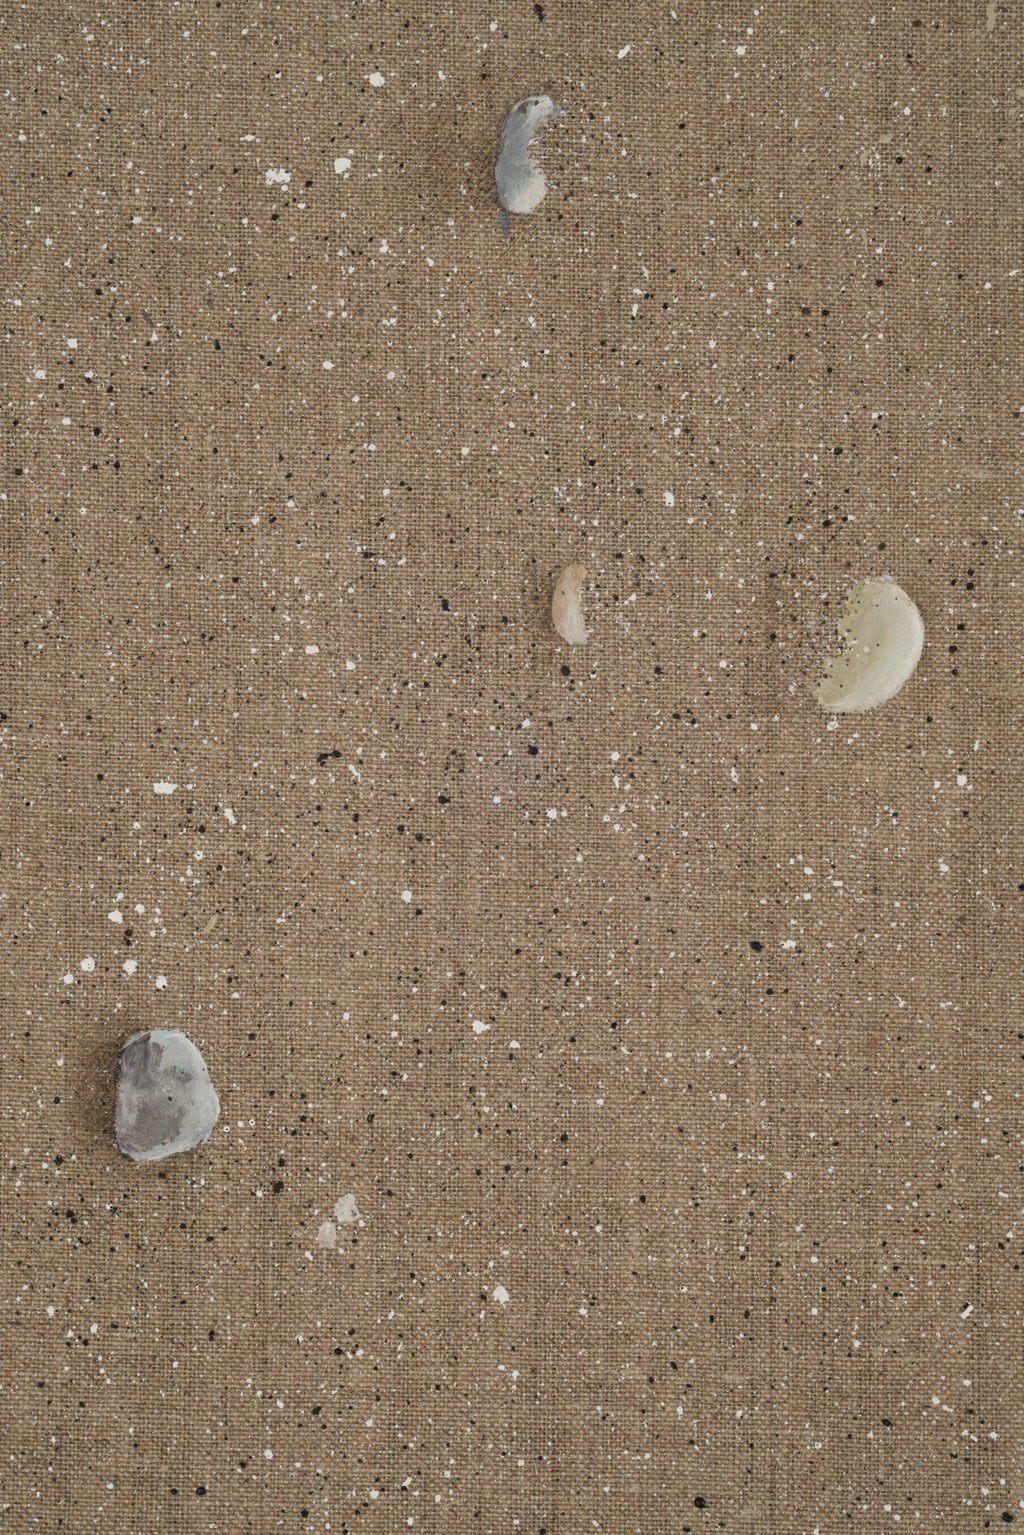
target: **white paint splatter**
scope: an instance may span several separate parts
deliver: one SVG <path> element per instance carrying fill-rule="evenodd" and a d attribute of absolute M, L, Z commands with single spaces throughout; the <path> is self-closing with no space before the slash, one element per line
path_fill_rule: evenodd
<path fill-rule="evenodd" d="M 312 656 L 319 654 L 320 648 L 317 644 L 305 645 L 305 654 Z"/>
<path fill-rule="evenodd" d="M 283 168 L 268 168 L 265 173 L 265 180 L 268 187 L 276 185 L 282 185 L 287 186 L 290 182 L 292 178 L 291 173 Z"/>
<path fill-rule="evenodd" d="M 625 44 L 617 53 L 617 58 L 621 60 L 627 57 L 631 51 L 632 44 Z"/>
<path fill-rule="evenodd" d="M 361 1219 L 354 1194 L 349 1193 L 342 1196 L 336 1201 L 333 1212 L 336 1220 L 339 1224 L 352 1224 L 360 1221 Z"/>
<path fill-rule="evenodd" d="M 336 1243 L 337 1231 L 333 1221 L 325 1220 L 319 1227 L 316 1240 L 319 1247 L 329 1249 L 333 1249 Z"/>
<path fill-rule="evenodd" d="M 133 957 L 125 960 L 122 967 L 126 974 L 130 976 L 135 974 L 138 962 Z"/>
<path fill-rule="evenodd" d="M 379 89 L 385 85 L 385 77 L 380 71 L 375 71 L 366 77 L 371 86 Z"/>
<path fill-rule="evenodd" d="M 96 965 L 95 957 L 87 956 L 80 961 L 80 967 L 83 972 L 90 973 L 95 971 Z"/>
<path fill-rule="evenodd" d="M 170 795 L 174 793 L 179 786 L 176 782 L 166 781 L 154 782 L 153 788 L 156 795 Z"/>
<path fill-rule="evenodd" d="M 237 823 L 237 819 L 235 813 L 231 807 L 224 807 L 223 813 L 229 824 L 234 827 Z"/>
<path fill-rule="evenodd" d="M 108 920 L 113 923 L 119 925 L 123 923 L 123 915 L 121 911 L 116 909 L 114 909 L 108 912 Z"/>
<path fill-rule="evenodd" d="M 671 509 L 675 504 L 675 496 L 673 492 L 669 491 L 665 491 L 663 494 L 663 498 L 665 506 Z"/>
<path fill-rule="evenodd" d="M 73 985 L 75 982 L 75 978 L 74 973 L 68 972 L 63 975 L 63 984 L 68 985 Z"/>
<path fill-rule="evenodd" d="M 339 156 L 334 161 L 334 172 L 339 175 L 346 176 L 352 166 L 352 160 L 347 156 Z"/>
<path fill-rule="evenodd" d="M 407 904 L 411 903 L 413 896 L 412 890 L 406 889 L 401 892 L 401 900 Z"/>
<path fill-rule="evenodd" d="M 166 976 L 161 974 L 156 977 L 155 984 L 155 988 L 159 990 L 166 990 L 168 987 L 168 981 Z"/>
<path fill-rule="evenodd" d="M 490 1024 L 480 1019 L 474 1019 L 472 1022 L 472 1027 L 475 1034 L 480 1035 L 490 1030 L 491 1026 Z"/>
<path fill-rule="evenodd" d="M 508 1304 L 511 1298 L 509 1293 L 503 1285 L 500 1284 L 493 1289 L 493 1297 L 500 1305 L 504 1306 Z"/>

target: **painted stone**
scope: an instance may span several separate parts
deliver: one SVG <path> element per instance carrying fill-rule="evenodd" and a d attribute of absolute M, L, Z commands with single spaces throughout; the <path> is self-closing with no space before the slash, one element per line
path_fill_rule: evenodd
<path fill-rule="evenodd" d="M 115 1120 L 116 1139 L 120 1150 L 135 1161 L 152 1161 L 196 1148 L 208 1140 L 219 1118 L 220 1103 L 201 1052 L 180 1030 L 151 1030 L 130 1037 L 120 1053 Z"/>

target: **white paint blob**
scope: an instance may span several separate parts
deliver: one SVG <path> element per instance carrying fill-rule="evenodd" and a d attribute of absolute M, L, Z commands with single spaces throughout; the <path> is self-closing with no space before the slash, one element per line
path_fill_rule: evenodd
<path fill-rule="evenodd" d="M 323 1220 L 318 1230 L 316 1240 L 319 1247 L 333 1250 L 337 1241 L 339 1225 L 362 1223 L 355 1196 L 350 1193 L 342 1196 L 336 1201 L 333 1210 L 334 1220 Z"/>
<path fill-rule="evenodd" d="M 170 795 L 177 791 L 178 784 L 170 781 L 161 781 L 153 783 L 154 794 L 161 795 Z"/>
<path fill-rule="evenodd" d="M 573 564 L 563 570 L 557 581 L 552 598 L 551 611 L 553 624 L 559 635 L 570 644 L 583 644 L 591 633 L 586 627 L 581 607 L 582 588 L 586 575 L 586 568 L 581 564 Z"/>
<path fill-rule="evenodd" d="M 339 1224 L 351 1224 L 360 1221 L 361 1217 L 353 1194 L 349 1193 L 340 1197 L 336 1202 L 334 1208 L 334 1217 Z"/>
<path fill-rule="evenodd" d="M 339 156 L 334 161 L 334 172 L 339 175 L 346 175 L 352 167 L 352 160 L 347 156 Z"/>
<path fill-rule="evenodd" d="M 291 173 L 284 168 L 267 168 L 265 175 L 265 180 L 268 187 L 279 185 L 287 186 L 290 182 L 292 178 Z"/>
<path fill-rule="evenodd" d="M 493 1289 L 493 1298 L 502 1306 L 509 1304 L 511 1298 L 509 1293 L 505 1287 L 500 1284 Z"/>
<path fill-rule="evenodd" d="M 515 104 L 503 123 L 495 172 L 498 197 L 501 206 L 511 213 L 524 214 L 533 211 L 544 197 L 548 184 L 543 173 L 532 159 L 529 152 L 533 139 L 539 128 L 551 118 L 560 115 L 560 109 L 549 95 L 525 98 Z"/>
<path fill-rule="evenodd" d="M 848 648 L 826 662 L 827 672 L 818 685 L 816 696 L 820 707 L 832 713 L 853 713 L 871 710 L 894 696 L 913 674 L 921 655 L 924 641 L 924 624 L 915 603 L 899 585 L 887 580 L 870 580 L 852 590 L 838 632 Z"/>

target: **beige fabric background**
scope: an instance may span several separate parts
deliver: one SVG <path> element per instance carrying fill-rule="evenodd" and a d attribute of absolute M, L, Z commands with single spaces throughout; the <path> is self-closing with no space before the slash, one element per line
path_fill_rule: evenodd
<path fill-rule="evenodd" d="M 1022 1520 L 1020 840 L 1021 11 L 1019 4 L 465 5 L 172 4 L 61 6 L 46 0 L 3 16 L 5 140 L 2 748 L 5 999 L 3 1505 L 11 1530 L 620 1532 L 980 1530 Z M 154 1167 L 129 1164 L 111 1141 L 117 1049 L 134 1029 L 182 1026 L 204 1051 L 224 1106 L 210 1145 Z M 916 597 L 928 634 L 919 670 L 896 700 L 834 728 L 812 695 L 850 585 L 886 573 Z M 503 236 L 491 170 L 499 122 L 516 98 L 546 89 L 566 108 L 540 148 L 554 190 Z M 549 628 L 553 576 L 576 558 L 588 564 L 590 644 L 570 651 Z M 326 1250 L 316 1232 L 347 1193 L 361 1216 Z"/>

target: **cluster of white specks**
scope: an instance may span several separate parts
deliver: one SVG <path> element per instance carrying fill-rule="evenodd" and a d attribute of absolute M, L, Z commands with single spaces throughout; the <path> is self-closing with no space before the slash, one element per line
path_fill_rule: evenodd
<path fill-rule="evenodd" d="M 333 1210 L 333 1219 L 327 1219 L 322 1222 L 318 1230 L 316 1240 L 318 1246 L 324 1249 L 335 1249 L 339 1226 L 350 1225 L 358 1225 L 361 1229 L 365 1223 L 359 1211 L 355 1195 L 350 1192 L 341 1196 L 335 1203 Z"/>

